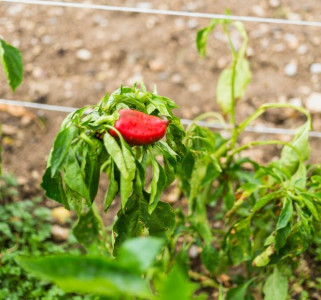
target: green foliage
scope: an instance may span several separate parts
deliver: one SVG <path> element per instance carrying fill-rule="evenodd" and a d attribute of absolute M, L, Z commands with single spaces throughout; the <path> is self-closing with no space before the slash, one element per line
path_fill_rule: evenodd
<path fill-rule="evenodd" d="M 19 50 L 11 45 L 5 42 L 4 40 L 0 39 L 0 61 L 2 65 L 5 75 L 12 90 L 13 91 L 15 91 L 17 87 L 21 84 L 23 77 L 23 63 L 21 54 Z"/>
<path fill-rule="evenodd" d="M 264 299 L 267 300 L 271 300 L 275 299 L 284 300 L 287 298 L 288 285 L 288 281 L 286 277 L 276 268 L 274 268 L 274 270 L 272 274 L 268 277 L 264 285 L 264 286 L 263 290 L 265 295 Z"/>
<path fill-rule="evenodd" d="M 264 104 L 244 120 L 237 124 L 235 116 L 238 101 L 242 98 L 251 79 L 249 63 L 246 57 L 248 39 L 244 26 L 239 22 L 213 20 L 209 26 L 199 31 L 196 40 L 198 50 L 201 56 L 205 56 L 208 38 L 217 25 L 221 25 L 228 41 L 232 55 L 232 62 L 221 74 L 217 83 L 216 99 L 222 113 L 210 112 L 200 116 L 184 131 L 179 119 L 171 113 L 176 106 L 172 100 L 147 91 L 142 83 L 140 90 L 136 87 L 123 87 L 104 97 L 98 105 L 82 108 L 71 114 L 64 121 L 53 145 L 42 184 L 47 196 L 75 211 L 79 217 L 73 231 L 79 242 L 85 246 L 88 252 L 87 256 L 71 255 L 55 255 L 47 257 L 22 257 L 18 259 L 21 266 L 40 277 L 55 282 L 65 291 L 94 294 L 115 299 L 134 298 L 159 299 L 205 299 L 202 288 L 217 289 L 219 299 L 248 300 L 259 294 L 266 299 L 286 299 L 290 297 L 289 276 L 284 270 L 294 271 L 301 256 L 312 243 L 315 233 L 319 231 L 321 191 L 321 167 L 307 164 L 310 154 L 308 135 L 312 127 L 311 117 L 305 109 L 286 104 L 274 103 Z M 257 140 L 238 146 L 239 137 L 248 126 L 265 112 L 271 109 L 294 109 L 306 117 L 305 123 L 298 128 L 292 140 L 288 142 L 277 140 Z M 165 140 L 146 146 L 129 146 L 114 126 L 121 108 L 129 108 L 160 117 L 165 116 L 169 121 Z M 119 195 L 120 208 L 112 228 L 112 244 L 108 239 L 101 217 L 94 206 L 101 172 L 108 174 L 109 184 L 104 203 L 105 213 Z M 279 159 L 264 165 L 244 155 L 244 151 L 253 146 L 278 145 L 283 147 Z M 176 210 L 169 204 L 162 201 L 162 193 L 176 178 L 182 194 L 182 201 L 175 204 Z M 219 121 L 230 134 L 229 139 L 198 124 L 199 120 L 205 123 L 211 119 Z M 238 50 L 231 39 L 230 30 L 236 30 L 243 40 Z M 190 261 L 188 253 L 196 248 L 197 252 Z M 239 270 L 240 274 L 227 276 L 231 271 Z M 1 225 L 0 230 L 8 232 L 6 225 Z M 111 134 L 110 129 L 117 133 L 118 139 Z M 189 277 L 201 285 L 191 283 Z"/>
<path fill-rule="evenodd" d="M 11 175 L 2 175 L 0 178 L 1 183 L 0 188 L 1 193 L 0 200 L 0 299 L 23 299 L 84 299 L 78 296 L 67 294 L 58 287 L 36 277 L 23 270 L 15 261 L 18 255 L 41 255 L 60 252 L 71 251 L 78 254 L 79 250 L 72 246 L 76 244 L 71 240 L 66 243 L 59 245 L 54 244 L 51 240 L 51 214 L 49 209 L 40 206 L 40 199 L 38 198 L 31 200 L 16 201 L 18 195 L 15 178 Z M 85 299 L 95 299 L 89 296 Z"/>
<path fill-rule="evenodd" d="M 80 219 L 94 201 L 96 196 L 101 172 L 105 172 L 109 175 L 110 183 L 105 199 L 105 210 L 107 211 L 115 197 L 120 193 L 121 207 L 114 230 L 117 235 L 116 244 L 117 246 L 124 241 L 124 237 L 134 237 L 141 234 L 144 228 L 148 228 L 150 233 L 157 235 L 166 231 L 171 233 L 175 219 L 170 207 L 160 202 L 161 193 L 174 179 L 176 170 L 184 150 L 182 140 L 184 133 L 180 120 L 172 114 L 172 109 L 177 107 L 170 99 L 146 91 L 144 85 L 141 90 L 134 87 L 122 87 L 110 95 L 102 99 L 98 105 L 89 107 L 83 108 L 69 115 L 63 123 L 54 143 L 42 184 L 47 196 L 65 205 L 66 208 L 74 208 Z M 130 147 L 113 125 L 118 116 L 118 111 L 122 108 L 130 108 L 157 116 L 165 116 L 170 122 L 167 129 L 168 133 L 166 141 L 159 141 L 151 145 L 145 146 Z M 145 171 L 150 163 L 152 167 L 152 178 L 149 189 L 145 183 Z M 157 221 L 158 211 L 164 211 L 164 217 Z M 117 133 L 119 138 L 115 138 L 108 132 L 112 129 Z M 93 219 L 83 222 L 92 224 L 100 222 Z M 159 156 L 162 156 L 163 164 L 158 162 Z M 97 213 L 95 217 L 98 221 L 99 217 Z M 88 109 L 92 110 L 86 114 Z M 84 242 L 80 237 L 79 241 Z M 133 206 L 133 201 L 137 206 Z"/>

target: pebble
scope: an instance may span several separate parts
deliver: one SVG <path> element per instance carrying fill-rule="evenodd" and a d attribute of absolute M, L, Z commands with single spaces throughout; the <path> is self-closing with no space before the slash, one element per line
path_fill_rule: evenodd
<path fill-rule="evenodd" d="M 85 49 L 79 49 L 76 53 L 76 57 L 81 60 L 86 61 L 90 60 L 92 56 L 91 52 L 89 50 Z"/>
<path fill-rule="evenodd" d="M 313 63 L 310 67 L 310 72 L 313 74 L 320 74 L 321 72 L 321 63 Z"/>
<path fill-rule="evenodd" d="M 298 89 L 299 93 L 306 95 L 309 95 L 311 92 L 311 90 L 309 86 L 300 86 Z"/>
<path fill-rule="evenodd" d="M 269 6 L 273 8 L 276 8 L 280 6 L 280 4 L 281 4 L 279 0 L 269 0 Z"/>
<path fill-rule="evenodd" d="M 297 36 L 293 34 L 286 34 L 285 33 L 284 38 L 287 43 L 289 48 L 292 49 L 297 49 L 298 45 L 299 47 L 299 42 Z"/>
<path fill-rule="evenodd" d="M 181 84 L 183 80 L 182 81 L 182 76 L 180 74 L 176 73 L 171 76 L 171 81 L 176 84 Z"/>
<path fill-rule="evenodd" d="M 199 83 L 192 83 L 194 84 L 190 84 L 188 87 L 188 90 L 193 93 L 196 93 L 202 90 L 202 85 Z"/>
<path fill-rule="evenodd" d="M 48 35 L 44 35 L 46 36 L 43 36 L 41 40 L 43 44 L 47 44 L 48 45 L 52 43 L 52 38 Z"/>
<path fill-rule="evenodd" d="M 196 258 L 198 256 L 199 252 L 199 250 L 197 246 L 195 245 L 193 245 L 189 248 L 188 253 L 190 258 Z"/>
<path fill-rule="evenodd" d="M 283 52 L 285 49 L 286 48 L 284 44 L 280 43 L 279 44 L 275 44 L 273 48 L 274 51 L 277 52 Z"/>
<path fill-rule="evenodd" d="M 252 7 L 252 11 L 256 16 L 263 17 L 265 16 L 265 11 L 261 6 L 257 5 L 253 5 Z"/>
<path fill-rule="evenodd" d="M 196 19 L 189 19 L 189 21 L 187 23 L 188 28 L 193 29 L 197 28 L 198 27 L 198 23 Z"/>
<path fill-rule="evenodd" d="M 7 13 L 12 16 L 18 15 L 20 13 L 25 10 L 25 6 L 23 5 L 19 4 L 17 5 L 13 5 L 8 8 Z"/>
<path fill-rule="evenodd" d="M 297 53 L 301 55 L 303 55 L 307 53 L 308 51 L 308 46 L 306 44 L 302 44 L 302 46 L 301 44 L 297 50 Z"/>
<path fill-rule="evenodd" d="M 61 227 L 62 226 L 57 225 L 53 225 L 51 229 L 51 233 L 54 240 L 58 242 L 62 242 L 68 239 L 69 233 L 69 229 Z"/>
<path fill-rule="evenodd" d="M 160 71 L 164 70 L 164 63 L 159 59 L 154 59 L 149 62 L 149 66 L 152 71 Z"/>
<path fill-rule="evenodd" d="M 62 207 L 57 207 L 51 210 L 51 216 L 55 219 L 61 224 L 65 224 L 67 220 L 71 218 L 71 212 L 63 207 L 61 206 Z"/>
<path fill-rule="evenodd" d="M 175 29 L 177 30 L 181 30 L 185 28 L 185 23 L 184 19 L 178 18 L 179 19 L 175 19 L 174 23 L 175 25 Z"/>
<path fill-rule="evenodd" d="M 284 70 L 286 75 L 290 77 L 292 77 L 296 75 L 297 73 L 297 64 L 294 62 L 290 62 L 290 63 L 286 65 Z"/>
<path fill-rule="evenodd" d="M 150 9 L 152 8 L 152 4 L 148 2 L 139 2 L 141 3 L 137 3 L 136 7 L 142 9 Z"/>
<path fill-rule="evenodd" d="M 109 25 L 109 21 L 107 19 L 100 15 L 94 15 L 93 18 L 93 22 L 98 25 L 102 27 L 107 27 Z"/>
<path fill-rule="evenodd" d="M 306 108 L 311 112 L 321 112 L 321 93 L 313 93 L 307 98 L 306 103 Z"/>
<path fill-rule="evenodd" d="M 17 134 L 19 130 L 18 127 L 17 127 L 10 125 L 6 124 L 2 124 L 1 129 L 3 134 L 6 135 L 12 136 Z"/>
<path fill-rule="evenodd" d="M 293 98 L 289 99 L 289 103 L 294 106 L 298 107 L 302 107 L 303 105 L 302 106 L 302 102 L 301 98 L 295 97 L 297 98 Z"/>

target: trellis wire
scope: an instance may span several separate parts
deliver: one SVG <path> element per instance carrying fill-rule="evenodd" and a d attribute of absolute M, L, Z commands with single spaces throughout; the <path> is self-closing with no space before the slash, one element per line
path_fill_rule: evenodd
<path fill-rule="evenodd" d="M 18 106 L 35 109 L 51 111 L 69 113 L 74 112 L 78 108 L 64 106 L 52 105 L 37 103 L 22 101 L 14 100 L 0 99 L 0 104 L 10 105 L 14 106 Z M 295 130 L 289 129 L 277 128 L 261 126 L 247 126 L 245 131 L 254 133 L 269 134 L 295 135 Z M 214 129 L 223 130 L 226 128 L 222 124 L 202 121 L 196 122 L 201 126 L 208 127 Z M 321 138 L 321 132 L 315 131 L 311 131 L 309 134 L 310 137 L 314 137 Z M 186 126 L 190 125 L 194 121 L 189 119 L 181 119 L 182 124 Z"/>
<path fill-rule="evenodd" d="M 159 9 L 154 9 L 134 7 L 116 6 L 102 5 L 85 3 L 67 2 L 54 1 L 24 0 L 0 0 L 0 2 L 4 2 L 26 4 L 30 4 L 52 6 L 70 7 L 77 8 L 83 8 L 100 10 L 111 11 L 126 12 L 135 13 L 152 14 L 165 15 L 186 17 L 214 19 L 221 19 L 237 21 L 252 22 L 268 23 L 284 25 L 289 25 L 310 26 L 321 27 L 321 22 L 315 21 L 293 20 L 270 18 L 243 16 L 227 15 L 210 13 L 190 12 L 178 11 Z"/>

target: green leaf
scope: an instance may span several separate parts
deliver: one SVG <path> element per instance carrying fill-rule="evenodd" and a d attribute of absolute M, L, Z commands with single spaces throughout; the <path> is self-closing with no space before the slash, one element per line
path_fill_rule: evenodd
<path fill-rule="evenodd" d="M 23 62 L 21 54 L 19 50 L 11 45 L 5 42 L 4 40 L 0 39 L 0 59 L 5 75 L 10 86 L 13 92 L 14 91 L 15 91 L 17 87 L 21 84 L 23 77 Z"/>
<path fill-rule="evenodd" d="M 91 202 L 88 188 L 87 188 L 85 180 L 75 154 L 74 150 L 70 147 L 68 154 L 65 169 L 64 181 L 71 189 L 79 194 L 86 199 L 90 206 Z"/>
<path fill-rule="evenodd" d="M 320 220 L 319 214 L 316 207 L 313 203 L 313 200 L 305 196 L 300 196 L 300 200 L 301 198 L 302 200 L 310 212 L 317 221 L 321 221 Z"/>
<path fill-rule="evenodd" d="M 213 19 L 212 21 L 211 19 L 210 25 L 198 31 L 196 37 L 196 42 L 197 50 L 201 57 L 205 57 L 206 55 L 206 50 L 207 42 L 209 34 L 213 31 L 216 25 L 219 24 L 219 20 L 217 19 Z"/>
<path fill-rule="evenodd" d="M 208 244 L 204 247 L 202 252 L 201 253 L 201 258 L 202 262 L 211 274 L 213 274 L 218 266 L 219 264 L 219 253 L 213 246 Z"/>
<path fill-rule="evenodd" d="M 105 249 L 104 244 L 104 226 L 98 212 L 95 212 L 93 208 L 90 208 L 87 212 L 83 213 L 79 216 L 78 222 L 76 224 L 73 229 L 73 233 L 77 240 L 88 249 L 91 249 L 103 251 Z"/>
<path fill-rule="evenodd" d="M 151 185 L 151 191 L 149 205 L 149 213 L 152 213 L 155 208 L 156 208 L 158 203 L 160 199 L 161 194 L 163 191 L 165 187 L 166 183 L 166 175 L 164 170 L 162 167 L 153 156 L 151 156 L 152 164 L 153 175 Z"/>
<path fill-rule="evenodd" d="M 125 162 L 121 148 L 118 144 L 114 137 L 112 136 L 107 132 L 106 132 L 103 139 L 105 148 L 110 155 L 117 166 L 123 177 L 127 179 L 130 177 L 129 173 L 127 169 L 127 166 Z"/>
<path fill-rule="evenodd" d="M 296 148 L 301 155 L 303 161 L 307 160 L 310 156 L 310 148 L 308 140 L 309 136 L 308 135 L 311 128 L 311 121 L 309 120 L 297 129 L 295 135 L 293 139 L 290 143 L 292 146 Z M 287 146 L 285 146 L 282 151 L 281 156 L 279 163 L 293 174 L 297 171 L 300 162 L 300 158 L 299 158 L 297 153 L 291 148 Z"/>
<path fill-rule="evenodd" d="M 149 299 L 152 295 L 147 282 L 139 275 L 113 261 L 111 261 L 103 257 L 60 255 L 55 255 L 39 258 L 30 258 L 21 256 L 15 259 L 19 265 L 29 272 L 41 278 L 55 283 L 67 292 L 74 292 L 84 294 L 90 293 L 96 295 L 101 295 L 113 297 L 118 297 L 125 296 L 147 298 Z"/>
<path fill-rule="evenodd" d="M 119 190 L 118 182 L 116 178 L 115 172 L 116 172 L 114 163 L 112 161 L 109 177 L 109 186 L 105 196 L 104 206 L 105 208 L 105 212 L 107 212 L 107 211 L 110 206 L 112 202 L 116 196 Z"/>
<path fill-rule="evenodd" d="M 120 248 L 117 257 L 118 261 L 123 265 L 129 267 L 134 270 L 136 270 L 140 273 L 144 273 L 154 264 L 156 257 L 160 252 L 165 242 L 162 239 L 150 237 L 144 237 L 142 238 L 135 238 L 127 240 Z"/>
<path fill-rule="evenodd" d="M 217 102 L 224 114 L 228 114 L 232 109 L 232 98 L 231 91 L 232 87 L 233 67 L 227 68 L 220 74 L 217 85 L 217 90 L 216 94 Z M 234 96 L 236 100 L 242 98 L 245 92 L 247 86 L 251 80 L 251 73 L 248 60 L 244 58 L 240 58 L 237 62 L 235 67 L 234 92 Z"/>
<path fill-rule="evenodd" d="M 257 267 L 261 267 L 265 266 L 269 263 L 271 259 L 271 255 L 273 255 L 275 251 L 274 252 L 274 247 L 275 246 L 271 245 L 267 247 L 260 255 L 256 256 L 254 260 L 253 261 L 253 265 Z"/>
<path fill-rule="evenodd" d="M 245 296 L 248 289 L 248 288 L 254 279 L 252 279 L 240 285 L 235 288 L 229 289 L 226 295 L 226 300 L 245 300 Z M 278 298 L 274 299 L 276 300 Z"/>
<path fill-rule="evenodd" d="M 288 279 L 276 268 L 274 268 L 274 272 L 268 277 L 264 285 L 263 290 L 263 291 L 265 295 L 264 300 L 286 300 L 287 296 L 288 286 Z"/>
<path fill-rule="evenodd" d="M 277 252 L 279 252 L 280 249 L 285 246 L 290 233 L 291 233 L 292 227 L 291 223 L 289 223 L 284 227 L 282 228 L 277 230 L 275 236 L 275 242 L 274 247 Z"/>
<path fill-rule="evenodd" d="M 129 199 L 124 210 L 118 212 L 118 218 L 114 225 L 113 229 L 117 236 L 115 242 L 114 252 L 117 252 L 121 244 L 125 242 L 129 238 L 140 236 L 147 230 L 151 236 L 162 237 L 166 237 L 172 234 L 175 227 L 175 213 L 169 204 L 160 201 L 152 214 L 149 214 L 148 209 L 148 203 L 146 199 L 141 197 L 134 192 Z"/>
<path fill-rule="evenodd" d="M 130 178 L 125 178 L 121 172 L 120 183 L 121 202 L 121 206 L 123 210 L 124 209 L 129 198 L 132 193 L 133 187 L 133 180 Z"/>
<path fill-rule="evenodd" d="M 255 204 L 252 209 L 251 212 L 253 214 L 257 211 L 263 207 L 273 199 L 277 198 L 279 194 L 279 191 L 277 191 L 268 194 L 259 199 Z"/>
<path fill-rule="evenodd" d="M 43 176 L 41 186 L 45 191 L 45 196 L 54 200 L 62 204 L 68 209 L 69 209 L 69 205 L 66 196 L 65 192 L 63 187 L 62 180 L 60 173 L 55 174 L 52 178 L 51 173 L 51 167 L 48 167 L 45 172 Z"/>
<path fill-rule="evenodd" d="M 225 300 L 223 293 L 223 287 L 221 284 L 219 287 L 219 293 L 218 300 Z"/>
<path fill-rule="evenodd" d="M 195 160 L 193 169 L 190 180 L 190 193 L 188 198 L 189 214 L 193 213 L 194 204 L 194 200 L 195 198 L 198 194 L 201 188 L 201 184 L 206 174 L 208 166 L 210 162 L 207 156 L 203 157 L 196 157 Z"/>
<path fill-rule="evenodd" d="M 230 230 L 227 241 L 228 251 L 229 256 L 233 263 L 238 266 L 241 262 L 252 259 L 251 233 L 250 220 L 251 219 L 247 218 L 240 221 L 232 227 L 234 231 L 233 235 Z"/>
<path fill-rule="evenodd" d="M 292 200 L 291 199 L 286 197 L 286 198 L 283 199 L 283 204 L 281 212 L 278 220 L 277 227 L 276 229 L 279 230 L 287 226 L 288 223 L 292 216 L 293 210 Z"/>
<path fill-rule="evenodd" d="M 194 284 L 190 283 L 183 273 L 176 264 L 168 275 L 160 290 L 160 295 L 159 300 L 188 300 L 192 299 L 193 293 L 197 286 Z"/>
<path fill-rule="evenodd" d="M 75 126 L 71 126 L 59 132 L 54 142 L 50 161 L 51 169 L 51 174 L 52 178 L 54 176 L 64 160 L 69 151 L 73 138 L 75 137 L 78 132 L 78 128 Z"/>

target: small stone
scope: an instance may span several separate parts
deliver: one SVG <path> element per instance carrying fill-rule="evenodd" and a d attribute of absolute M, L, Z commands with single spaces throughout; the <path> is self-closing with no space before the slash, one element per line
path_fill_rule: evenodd
<path fill-rule="evenodd" d="M 16 4 L 18 5 L 13 5 L 9 7 L 7 11 L 8 15 L 14 16 L 19 14 L 20 13 L 25 10 L 25 6 L 20 4 Z"/>
<path fill-rule="evenodd" d="M 107 27 L 109 23 L 107 19 L 100 15 L 94 15 L 93 18 L 93 22 L 101 27 Z"/>
<path fill-rule="evenodd" d="M 18 185 L 24 185 L 28 183 L 28 179 L 26 177 L 18 176 L 17 179 Z"/>
<path fill-rule="evenodd" d="M 250 57 L 254 56 L 254 52 L 255 53 L 253 48 L 252 47 L 248 47 L 247 52 L 246 50 L 246 54 L 249 58 Z"/>
<path fill-rule="evenodd" d="M 89 50 L 85 49 L 79 49 L 76 53 L 76 57 L 81 60 L 86 61 L 90 60 L 92 56 L 91 52 Z"/>
<path fill-rule="evenodd" d="M 148 2 L 141 2 L 137 4 L 136 7 L 142 9 L 152 9 L 152 4 Z"/>
<path fill-rule="evenodd" d="M 290 12 L 288 12 L 287 15 L 287 19 L 290 20 L 298 21 L 302 20 L 302 19 L 301 15 L 296 13 Z"/>
<path fill-rule="evenodd" d="M 146 26 L 149 30 L 150 29 L 154 28 L 157 23 L 158 23 L 158 19 L 154 16 L 150 17 L 148 17 L 146 21 Z"/>
<path fill-rule="evenodd" d="M 190 19 L 187 23 L 188 28 L 193 29 L 197 28 L 198 27 L 198 23 L 196 19 Z"/>
<path fill-rule="evenodd" d="M 196 245 L 192 244 L 188 251 L 188 253 L 190 258 L 196 258 L 199 254 L 199 249 Z"/>
<path fill-rule="evenodd" d="M 51 229 L 51 233 L 54 240 L 58 242 L 62 242 L 67 240 L 69 235 L 69 229 L 61 227 L 62 226 L 57 225 L 53 225 Z"/>
<path fill-rule="evenodd" d="M 229 58 L 225 56 L 220 57 L 217 61 L 217 67 L 220 69 L 222 69 L 226 67 L 229 61 Z"/>
<path fill-rule="evenodd" d="M 194 83 L 188 86 L 188 90 L 193 93 L 200 92 L 198 91 L 202 90 L 202 85 L 199 83 Z"/>
<path fill-rule="evenodd" d="M 158 72 L 157 78 L 160 80 L 167 80 L 169 78 L 169 74 L 166 72 L 160 72 L 159 74 Z"/>
<path fill-rule="evenodd" d="M 301 44 L 297 50 L 297 53 L 301 55 L 303 55 L 307 53 L 308 52 L 308 48 L 307 45 L 303 44 L 302 46 Z"/>
<path fill-rule="evenodd" d="M 177 30 L 181 30 L 185 28 L 185 20 L 183 19 L 175 19 L 175 27 Z"/>
<path fill-rule="evenodd" d="M 32 48 L 32 54 L 35 56 L 39 56 L 37 55 L 41 54 L 42 50 L 42 47 L 40 45 L 36 45 L 36 46 Z"/>
<path fill-rule="evenodd" d="M 83 40 L 79 39 L 77 39 L 71 42 L 71 47 L 74 48 L 79 48 L 83 46 Z"/>
<path fill-rule="evenodd" d="M 41 40 L 43 44 L 47 44 L 48 45 L 52 43 L 52 38 L 48 35 L 44 35 L 46 36 L 43 36 Z"/>
<path fill-rule="evenodd" d="M 257 5 L 253 5 L 252 8 L 252 12 L 257 16 L 261 17 L 265 16 L 265 12 L 263 8 L 261 6 Z"/>
<path fill-rule="evenodd" d="M 290 77 L 292 77 L 296 75 L 297 73 L 297 64 L 294 62 L 290 62 L 290 63 L 286 65 L 284 70 L 286 75 Z"/>
<path fill-rule="evenodd" d="M 280 5 L 281 4 L 279 0 L 269 0 L 269 3 L 270 7 L 275 8 L 279 7 Z"/>
<path fill-rule="evenodd" d="M 171 76 L 171 81 L 176 84 L 181 84 L 182 82 L 182 76 L 180 74 L 176 73 Z"/>
<path fill-rule="evenodd" d="M 33 170 L 31 173 L 31 177 L 36 180 L 40 178 L 40 174 L 37 170 Z"/>
<path fill-rule="evenodd" d="M 308 95 L 311 93 L 311 90 L 309 86 L 300 86 L 298 89 L 298 90 L 301 94 Z"/>
<path fill-rule="evenodd" d="M 296 49 L 298 47 L 299 43 L 297 36 L 296 36 L 293 34 L 286 34 L 285 33 L 284 38 L 288 45 L 290 49 Z"/>
<path fill-rule="evenodd" d="M 16 135 L 18 133 L 19 129 L 17 127 L 10 125 L 6 124 L 2 124 L 1 128 L 2 134 L 12 136 L 12 135 Z"/>
<path fill-rule="evenodd" d="M 320 74 L 321 72 L 321 63 L 313 63 L 310 67 L 310 72 L 313 74 Z"/>
<path fill-rule="evenodd" d="M 321 112 L 321 93 L 312 93 L 307 99 L 306 103 L 306 107 L 310 112 L 314 112 L 319 113 Z"/>
<path fill-rule="evenodd" d="M 51 210 L 51 214 L 53 218 L 57 220 L 61 225 L 65 224 L 67 220 L 71 218 L 71 212 L 63 207 L 61 206 L 56 208 L 55 208 Z"/>
<path fill-rule="evenodd" d="M 289 99 L 289 100 L 288 102 L 292 105 L 298 107 L 302 107 L 302 100 L 300 98 L 296 97 L 297 98 L 293 98 Z"/>
<path fill-rule="evenodd" d="M 277 52 L 283 52 L 285 49 L 285 45 L 281 43 L 277 44 L 275 44 L 273 48 L 274 51 Z"/>
<path fill-rule="evenodd" d="M 164 63 L 159 59 L 154 59 L 149 62 L 149 66 L 152 71 L 160 71 L 164 70 Z"/>
<path fill-rule="evenodd" d="M 278 97 L 278 102 L 281 103 L 287 103 L 287 97 L 284 95 Z"/>
<path fill-rule="evenodd" d="M 38 67 L 35 67 L 32 72 L 32 76 L 36 79 L 44 78 L 46 73 L 45 72 L 42 68 Z"/>

